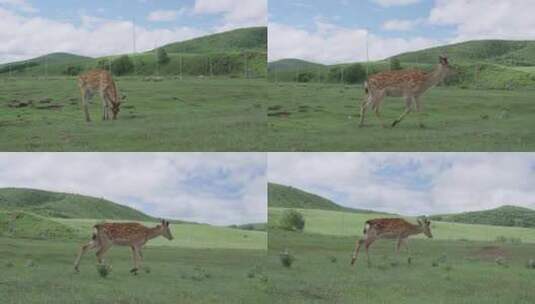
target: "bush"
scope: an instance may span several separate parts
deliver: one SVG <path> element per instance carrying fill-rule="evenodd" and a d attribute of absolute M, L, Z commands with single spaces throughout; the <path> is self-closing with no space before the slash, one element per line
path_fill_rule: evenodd
<path fill-rule="evenodd" d="M 132 61 L 128 55 L 123 55 L 116 59 L 112 62 L 112 71 L 114 75 L 118 75 L 119 76 L 124 75 L 133 71 L 134 69 L 134 65 Z"/>
<path fill-rule="evenodd" d="M 295 260 L 295 257 L 291 255 L 288 251 L 289 250 L 286 250 L 280 254 L 280 260 L 283 266 L 289 269 Z"/>
<path fill-rule="evenodd" d="M 159 64 L 164 65 L 170 62 L 170 59 L 167 53 L 164 48 L 159 48 L 157 51 L 157 59 Z"/>
<path fill-rule="evenodd" d="M 305 83 L 309 82 L 313 80 L 314 76 L 311 72 L 301 72 L 303 73 L 299 73 L 296 80 L 299 82 L 301 82 Z"/>
<path fill-rule="evenodd" d="M 401 70 L 402 68 L 400 60 L 397 58 L 391 58 L 390 61 L 390 70 Z"/>
<path fill-rule="evenodd" d="M 353 64 L 348 67 L 344 69 L 344 80 L 345 82 L 350 84 L 361 83 L 365 81 L 366 77 L 366 72 L 362 65 L 358 63 L 354 64 Z"/>
<path fill-rule="evenodd" d="M 294 231 L 303 231 L 303 230 L 305 226 L 305 220 L 303 215 L 295 210 L 291 209 L 289 210 L 285 210 L 280 221 L 280 227 L 285 230 Z"/>
<path fill-rule="evenodd" d="M 82 68 L 81 66 L 77 66 L 69 65 L 63 72 L 63 74 L 70 76 L 75 76 L 79 75 L 82 70 Z"/>

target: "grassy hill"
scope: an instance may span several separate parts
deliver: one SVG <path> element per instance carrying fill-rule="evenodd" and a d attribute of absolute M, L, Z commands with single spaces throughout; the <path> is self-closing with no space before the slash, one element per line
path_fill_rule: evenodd
<path fill-rule="evenodd" d="M 253 28 L 245 28 L 206 36 L 186 41 L 174 43 L 162 46 L 167 52 L 170 60 L 164 64 L 158 64 L 156 55 L 157 49 L 134 55 L 128 54 L 134 67 L 122 75 L 153 75 L 168 76 L 172 75 L 199 76 L 224 76 L 236 78 L 262 78 L 266 76 L 267 44 L 267 27 L 255 27 Z M 0 75 L 11 73 L 12 77 L 21 76 L 30 76 L 34 77 L 47 75 L 51 76 L 66 75 L 74 75 L 93 68 L 108 68 L 110 60 L 112 64 L 112 71 L 114 62 L 121 54 L 96 58 L 91 58 L 65 53 L 55 53 L 25 61 L 6 64 L 0 66 Z"/>
<path fill-rule="evenodd" d="M 46 217 L 63 218 L 110 219 L 135 220 L 144 221 L 153 220 L 153 218 L 132 208 L 125 206 L 100 198 L 96 198 L 88 196 L 31 189 L 11 188 L 0 189 L 0 210 L 9 211 L 23 211 Z"/>
<path fill-rule="evenodd" d="M 219 33 L 181 42 L 174 43 L 163 46 L 166 51 L 170 53 L 193 53 L 197 54 L 243 52 L 266 52 L 267 48 L 267 27 L 254 27 L 250 28 L 238 29 L 222 33 Z"/>
<path fill-rule="evenodd" d="M 432 217 L 433 219 L 448 222 L 471 224 L 477 224 L 499 226 L 522 227 L 526 227 L 535 228 L 535 210 L 532 209 L 514 206 L 504 206 L 489 210 L 442 215 L 436 215 Z"/>
<path fill-rule="evenodd" d="M 311 62 L 299 59 L 281 59 L 283 60 L 273 61 L 275 62 L 270 62 L 269 65 L 270 70 L 279 71 L 291 70 L 304 69 L 313 69 L 324 68 L 327 66 L 325 65 Z"/>
<path fill-rule="evenodd" d="M 341 206 L 328 199 L 322 197 L 290 186 L 287 186 L 274 183 L 268 183 L 268 206 L 271 207 L 297 208 L 304 209 L 314 209 L 363 213 L 371 213 L 372 211 L 350 208 Z"/>

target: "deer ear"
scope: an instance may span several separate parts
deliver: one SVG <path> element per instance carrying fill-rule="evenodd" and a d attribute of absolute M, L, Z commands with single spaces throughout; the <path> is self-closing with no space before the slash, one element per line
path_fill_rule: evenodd
<path fill-rule="evenodd" d="M 165 221 L 164 219 L 164 224 L 167 228 L 169 225 L 169 221 Z"/>

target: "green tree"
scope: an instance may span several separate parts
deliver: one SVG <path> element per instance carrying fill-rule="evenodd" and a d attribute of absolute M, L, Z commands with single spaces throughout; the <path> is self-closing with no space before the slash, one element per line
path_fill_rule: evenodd
<path fill-rule="evenodd" d="M 134 64 L 131 59 L 128 55 L 123 55 L 116 59 L 112 62 L 112 71 L 114 75 L 118 75 L 119 76 L 127 74 L 133 71 L 134 69 Z"/>
<path fill-rule="evenodd" d="M 295 210 L 291 209 L 289 210 L 285 210 L 280 221 L 280 227 L 283 229 L 293 231 L 303 231 L 303 230 L 305 226 L 305 220 L 303 215 Z"/>
<path fill-rule="evenodd" d="M 170 62 L 170 59 L 167 53 L 164 48 L 159 48 L 157 51 L 157 59 L 159 64 L 164 65 Z"/>
<path fill-rule="evenodd" d="M 358 63 L 349 66 L 344 69 L 344 82 L 352 84 L 359 83 L 363 82 L 366 78 L 366 72 L 362 65 Z"/>
<path fill-rule="evenodd" d="M 391 58 L 390 61 L 390 70 L 401 70 L 402 68 L 400 60 L 397 58 Z"/>

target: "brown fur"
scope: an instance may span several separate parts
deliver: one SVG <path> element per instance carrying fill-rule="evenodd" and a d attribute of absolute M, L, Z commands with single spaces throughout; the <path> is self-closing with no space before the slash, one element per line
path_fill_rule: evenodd
<path fill-rule="evenodd" d="M 98 92 L 102 100 L 103 112 L 103 120 L 107 120 L 110 119 L 110 111 L 114 120 L 116 119 L 120 109 L 121 100 L 118 97 L 118 93 L 116 85 L 111 75 L 108 71 L 100 69 L 94 69 L 96 70 L 91 70 L 84 74 L 79 76 L 78 84 L 81 92 L 82 100 L 82 105 L 85 115 L 86 121 L 90 122 L 90 117 L 88 107 L 88 103 L 94 94 Z"/>
<path fill-rule="evenodd" d="M 363 231 L 364 237 L 356 242 L 351 264 L 353 265 L 357 258 L 361 245 L 364 244 L 365 246 L 368 263 L 370 263 L 369 258 L 369 248 L 377 239 L 397 239 L 396 251 L 398 254 L 402 244 L 406 244 L 407 250 L 409 249 L 407 240 L 409 236 L 423 233 L 430 238 L 432 238 L 430 227 L 431 222 L 426 219 L 422 220 L 418 219 L 418 225 L 415 225 L 403 219 L 397 218 L 381 218 L 377 219 L 367 220 Z"/>
<path fill-rule="evenodd" d="M 161 224 L 151 228 L 145 226 L 138 223 L 106 223 L 98 224 L 94 226 L 95 231 L 92 236 L 92 240 L 88 243 L 82 246 L 74 264 L 75 270 L 78 271 L 81 257 L 90 249 L 96 249 L 97 260 L 100 265 L 103 261 L 103 256 L 113 245 L 126 246 L 131 247 L 133 255 L 134 267 L 132 270 L 133 273 L 137 272 L 139 265 L 139 261 L 143 259 L 141 249 L 148 241 L 159 236 L 162 236 L 170 240 L 174 239 L 169 228 L 170 223 L 162 219 Z"/>
<path fill-rule="evenodd" d="M 380 107 L 382 102 L 386 96 L 401 97 L 405 98 L 406 108 L 399 118 L 392 123 L 393 127 L 400 123 L 406 115 L 408 115 L 412 110 L 414 104 L 418 113 L 422 111 L 422 106 L 420 98 L 423 93 L 440 82 L 450 73 L 450 69 L 447 57 L 440 56 L 437 68 L 431 72 L 425 72 L 417 69 L 382 72 L 369 77 L 365 84 L 366 97 L 361 106 L 361 115 L 360 126 L 364 126 L 364 121 L 367 108 L 371 106 L 382 126 L 385 127 L 380 115 Z M 420 117 L 420 126 L 423 127 L 423 124 Z"/>

